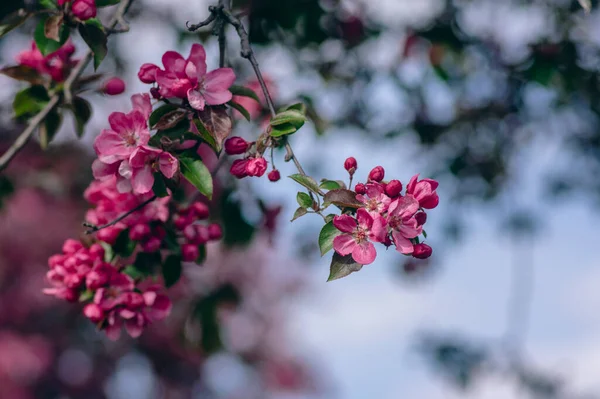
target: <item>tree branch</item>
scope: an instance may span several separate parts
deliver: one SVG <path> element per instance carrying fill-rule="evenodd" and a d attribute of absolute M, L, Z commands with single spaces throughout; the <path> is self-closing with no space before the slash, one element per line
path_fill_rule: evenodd
<path fill-rule="evenodd" d="M 30 139 L 49 113 L 59 104 L 61 97 L 61 92 L 54 94 L 44 108 L 30 120 L 28 125 L 15 141 L 11 147 L 0 157 L 0 172 L 4 170 L 16 155 L 20 152 Z M 63 91 L 66 103 L 70 103 L 72 99 L 71 87 L 74 83 L 81 75 L 92 58 L 92 53 L 89 49 L 72 71 L 65 82 Z M 106 35 L 110 35 L 114 29 L 123 19 L 125 14 L 134 0 L 123 0 L 108 25 L 109 29 Z"/>
<path fill-rule="evenodd" d="M 98 226 L 87 222 L 82 224 L 90 229 L 86 231 L 86 234 L 92 234 L 96 232 L 105 228 L 110 227 L 118 223 L 130 215 L 145 207 L 147 205 L 154 201 L 157 197 L 155 194 L 153 197 L 145 201 L 137 206 L 131 210 L 126 212 L 118 217 L 112 221 L 106 224 Z"/>

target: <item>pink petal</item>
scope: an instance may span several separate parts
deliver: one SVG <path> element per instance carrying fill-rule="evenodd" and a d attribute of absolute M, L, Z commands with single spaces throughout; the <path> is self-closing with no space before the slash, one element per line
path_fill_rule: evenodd
<path fill-rule="evenodd" d="M 114 112 L 109 115 L 109 123 L 112 130 L 121 135 L 133 130 L 133 125 L 127 115 L 121 112 Z"/>
<path fill-rule="evenodd" d="M 163 152 L 159 157 L 159 168 L 163 175 L 164 175 L 168 178 L 172 178 L 179 169 L 179 165 L 178 161 L 174 156 L 167 152 Z"/>
<path fill-rule="evenodd" d="M 197 74 L 203 77 L 206 73 L 206 54 L 205 50 L 203 46 L 199 44 L 194 44 L 191 49 L 190 54 L 188 58 L 189 63 L 193 64 L 195 66 Z"/>
<path fill-rule="evenodd" d="M 136 94 L 131 97 L 131 101 L 133 106 L 133 109 L 141 112 L 145 119 L 149 117 L 152 112 L 152 106 L 150 96 L 146 93 L 142 94 Z"/>
<path fill-rule="evenodd" d="M 127 193 L 132 191 L 131 181 L 127 179 L 119 176 L 117 179 L 116 187 L 118 192 L 121 193 Z"/>
<path fill-rule="evenodd" d="M 189 61 L 186 65 L 185 69 L 185 73 L 188 79 L 192 81 L 197 82 L 202 80 L 203 76 L 198 74 L 198 68 L 194 63 L 190 62 Z"/>
<path fill-rule="evenodd" d="M 133 169 L 131 165 L 128 161 L 124 161 L 120 163 L 118 170 L 119 175 L 126 179 L 131 179 L 133 175 Z"/>
<path fill-rule="evenodd" d="M 333 225 L 339 230 L 346 233 L 352 233 L 356 230 L 357 224 L 356 220 L 352 217 L 348 215 L 340 215 L 334 217 L 333 221 Z"/>
<path fill-rule="evenodd" d="M 415 174 L 410 180 L 406 187 L 406 193 L 411 194 L 413 193 L 416 185 L 419 174 Z"/>
<path fill-rule="evenodd" d="M 134 170 L 133 175 L 131 182 L 134 193 L 139 194 L 143 194 L 151 191 L 154 183 L 154 176 L 152 170 L 150 166 L 146 166 L 146 167 Z"/>
<path fill-rule="evenodd" d="M 147 291 L 143 293 L 144 301 L 147 306 L 152 306 L 156 300 L 157 296 L 157 295 L 156 291 Z"/>
<path fill-rule="evenodd" d="M 420 202 L 420 204 L 423 208 L 428 209 L 432 209 L 436 207 L 439 203 L 439 198 L 438 194 L 435 192 Z"/>
<path fill-rule="evenodd" d="M 99 136 L 95 139 L 94 148 L 100 160 L 106 163 L 112 163 L 125 158 L 132 152 L 131 148 L 127 146 L 121 135 L 109 130 L 103 130 Z"/>
<path fill-rule="evenodd" d="M 363 208 L 359 208 L 357 211 L 357 215 L 356 215 L 359 227 L 364 228 L 370 230 L 373 224 L 373 218 L 369 213 L 368 211 Z"/>
<path fill-rule="evenodd" d="M 235 74 L 231 68 L 220 68 L 210 72 L 205 76 L 204 87 L 207 92 L 219 92 L 228 90 L 234 82 L 236 77 Z"/>
<path fill-rule="evenodd" d="M 137 313 L 127 309 L 122 309 L 119 313 L 120 316 L 125 319 L 130 319 L 134 318 L 137 314 Z"/>
<path fill-rule="evenodd" d="M 431 190 L 434 191 L 438 188 L 439 184 L 440 183 L 435 180 L 427 178 L 426 178 L 421 181 L 429 183 L 431 187 Z"/>
<path fill-rule="evenodd" d="M 403 197 L 397 199 L 391 203 L 388 210 L 391 215 L 402 218 L 402 219 L 411 217 L 418 211 L 419 207 L 419 203 L 412 195 L 408 194 Z"/>
<path fill-rule="evenodd" d="M 115 341 L 119 339 L 121 332 L 121 323 L 117 323 L 119 324 L 112 325 L 108 325 L 104 330 L 107 336 L 110 340 Z"/>
<path fill-rule="evenodd" d="M 95 179 L 102 180 L 114 175 L 118 172 L 120 162 L 112 163 L 104 163 L 98 159 L 95 159 L 92 165 L 92 169 L 93 175 Z"/>
<path fill-rule="evenodd" d="M 204 97 L 207 104 L 212 105 L 217 105 L 224 104 L 231 100 L 233 96 L 229 89 L 224 91 L 218 91 L 220 92 L 212 91 L 204 91 Z"/>
<path fill-rule="evenodd" d="M 411 218 L 402 225 L 397 229 L 400 233 L 403 236 L 407 238 L 414 238 L 421 234 L 422 231 L 422 227 L 417 227 L 417 222 L 415 218 Z"/>
<path fill-rule="evenodd" d="M 401 233 L 393 230 L 392 235 L 393 241 L 396 247 L 397 251 L 403 254 L 409 254 L 413 252 L 413 245 L 410 240 L 404 237 L 403 237 Z"/>
<path fill-rule="evenodd" d="M 370 183 L 366 185 L 367 193 L 367 195 L 371 198 L 377 198 L 379 195 L 384 193 L 384 189 L 383 188 L 380 184 L 376 183 Z"/>
<path fill-rule="evenodd" d="M 125 327 L 128 334 L 133 338 L 137 338 L 142 334 L 143 330 L 143 319 L 141 322 L 138 317 L 137 319 L 127 320 L 125 323 Z"/>
<path fill-rule="evenodd" d="M 194 109 L 200 110 L 204 110 L 205 104 L 205 100 L 201 93 L 196 90 L 190 89 L 187 93 L 187 97 L 190 104 Z"/>
<path fill-rule="evenodd" d="M 375 260 L 376 256 L 376 250 L 373 244 L 367 241 L 355 246 L 352 252 L 352 258 L 358 263 L 362 265 L 366 265 L 370 264 Z"/>
<path fill-rule="evenodd" d="M 373 217 L 374 218 L 372 227 L 370 231 L 369 237 L 372 241 L 379 242 L 384 242 L 386 236 L 388 232 L 386 226 L 386 222 L 384 218 L 380 216 Z"/>
<path fill-rule="evenodd" d="M 164 295 L 158 295 L 155 300 L 153 305 L 146 312 L 146 314 L 150 320 L 154 321 L 158 321 L 163 319 L 167 317 L 171 312 L 172 304 L 168 296 Z"/>
<path fill-rule="evenodd" d="M 178 53 L 174 51 L 168 51 L 163 55 L 162 60 L 165 70 L 165 71 L 176 74 L 178 76 L 183 75 L 186 62 L 184 58 Z"/>
<path fill-rule="evenodd" d="M 343 234 L 334 238 L 333 245 L 334 250 L 339 254 L 344 256 L 350 254 L 358 244 L 356 242 L 353 236 L 349 234 Z"/>

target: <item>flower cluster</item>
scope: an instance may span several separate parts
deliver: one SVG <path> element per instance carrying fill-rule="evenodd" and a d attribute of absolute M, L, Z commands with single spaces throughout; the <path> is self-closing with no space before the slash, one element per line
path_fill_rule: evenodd
<path fill-rule="evenodd" d="M 174 98 L 187 99 L 192 108 L 203 111 L 206 105 L 219 105 L 224 104 L 231 100 L 233 96 L 229 89 L 235 80 L 235 74 L 231 68 L 220 68 L 207 73 L 206 54 L 204 47 L 198 44 L 194 44 L 187 59 L 175 51 L 167 51 L 162 58 L 164 70 L 156 65 L 147 63 L 140 68 L 138 76 L 141 81 L 148 84 L 156 83 L 157 87 L 152 90 L 153 96 L 157 98 Z"/>
<path fill-rule="evenodd" d="M 372 263 L 376 257 L 374 242 L 382 243 L 387 247 L 394 245 L 398 252 L 421 259 L 428 258 L 432 252 L 431 246 L 420 242 L 419 237 L 423 232 L 423 226 L 428 218 L 425 209 L 433 209 L 439 204 L 439 198 L 437 192 L 438 182 L 431 179 L 418 180 L 418 175 L 413 176 L 407 185 L 404 195 L 401 194 L 403 184 L 397 180 L 384 181 L 385 171 L 380 165 L 370 171 L 367 183 L 360 183 L 355 186 L 356 198 L 363 205 L 358 208 L 355 215 L 344 214 L 333 217 L 333 224 L 341 233 L 334 238 L 333 247 L 337 253 L 344 256 L 351 255 L 355 262 L 364 265 Z M 349 158 L 345 163 L 345 167 L 352 176 L 357 167 L 355 158 Z"/>
<path fill-rule="evenodd" d="M 126 114 L 121 112 L 113 112 L 109 117 L 110 129 L 104 129 L 94 142 L 94 148 L 98 156 L 93 166 L 94 178 L 102 180 L 116 175 L 118 182 L 117 186 L 120 192 L 132 191 L 137 194 L 145 194 L 151 192 L 155 178 L 155 173 L 159 172 L 167 178 L 172 178 L 177 172 L 179 168 L 178 160 L 170 153 L 161 149 L 149 146 L 150 134 L 148 126 L 148 119 L 152 111 L 149 94 L 137 94 L 132 97 L 133 110 Z"/>
<path fill-rule="evenodd" d="M 235 136 L 226 140 L 224 148 L 226 153 L 230 155 L 238 155 L 245 154 L 244 158 L 233 161 L 230 171 L 232 175 L 239 179 L 250 176 L 259 177 L 263 176 L 267 169 L 267 161 L 261 154 L 255 151 L 252 151 L 255 143 L 248 142 L 242 138 Z"/>
<path fill-rule="evenodd" d="M 183 243 L 181 246 L 182 259 L 186 262 L 203 262 L 202 258 L 204 250 L 204 245 L 211 241 L 221 240 L 222 232 L 220 225 L 216 223 L 206 225 L 195 223 L 198 220 L 205 220 L 209 218 L 209 209 L 207 205 L 200 202 L 196 202 L 189 206 L 178 211 L 174 217 L 174 224 L 175 228 L 182 237 Z"/>
<path fill-rule="evenodd" d="M 75 47 L 70 40 L 57 50 L 45 56 L 40 52 L 34 40 L 32 41 L 30 50 L 24 50 L 17 55 L 17 62 L 21 65 L 31 68 L 41 75 L 50 77 L 54 82 L 61 82 L 65 80 L 70 70 L 76 62 L 71 58 L 75 51 Z"/>
<path fill-rule="evenodd" d="M 58 0 L 58 5 L 61 6 L 70 3 L 70 9 L 72 14 L 81 21 L 85 21 L 92 18 L 96 17 L 97 11 L 96 4 L 95 0 Z"/>

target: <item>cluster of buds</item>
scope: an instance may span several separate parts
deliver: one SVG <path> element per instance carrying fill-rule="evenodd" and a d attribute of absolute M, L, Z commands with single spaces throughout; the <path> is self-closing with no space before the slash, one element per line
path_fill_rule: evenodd
<path fill-rule="evenodd" d="M 248 142 L 242 138 L 237 136 L 229 138 L 225 141 L 224 146 L 225 152 L 229 155 L 239 155 L 243 154 L 246 156 L 242 159 L 238 159 L 233 162 L 229 172 L 235 177 L 239 179 L 250 176 L 256 177 L 260 177 L 264 175 L 267 169 L 267 160 L 259 153 L 252 154 L 251 151 L 255 143 Z M 278 171 L 274 170 L 268 174 L 271 181 L 277 181 L 280 177 Z"/>
<path fill-rule="evenodd" d="M 209 209 L 207 205 L 201 202 L 196 202 L 191 205 L 178 211 L 174 218 L 174 226 L 178 232 L 178 236 L 181 237 L 181 250 L 183 262 L 202 262 L 205 251 L 205 244 L 211 241 L 216 241 L 222 239 L 222 230 L 220 225 L 216 223 L 208 224 L 208 225 L 195 222 L 209 219 Z"/>

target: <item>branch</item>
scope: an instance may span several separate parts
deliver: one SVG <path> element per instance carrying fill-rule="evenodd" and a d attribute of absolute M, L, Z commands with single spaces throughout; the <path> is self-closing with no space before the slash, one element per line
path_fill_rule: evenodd
<path fill-rule="evenodd" d="M 43 109 L 35 116 L 30 120 L 28 125 L 15 141 L 11 147 L 0 157 L 0 172 L 4 170 L 16 155 L 20 152 L 30 139 L 49 113 L 58 105 L 61 97 L 61 93 L 55 93 Z M 72 71 L 65 82 L 63 91 L 65 98 L 65 102 L 70 103 L 72 97 L 71 88 L 73 84 L 81 75 L 83 71 L 92 58 L 92 53 L 89 49 Z M 134 0 L 123 0 L 109 23 L 109 29 L 106 35 L 110 35 L 114 29 L 123 19 L 125 14 Z"/>
<path fill-rule="evenodd" d="M 99 226 L 86 222 L 82 224 L 90 229 L 86 231 L 86 234 L 92 234 L 96 232 L 105 228 L 110 227 L 118 223 L 130 215 L 145 207 L 147 205 L 154 201 L 157 197 L 155 194 L 154 196 L 140 204 L 131 210 L 126 212 L 107 224 L 101 225 Z"/>

